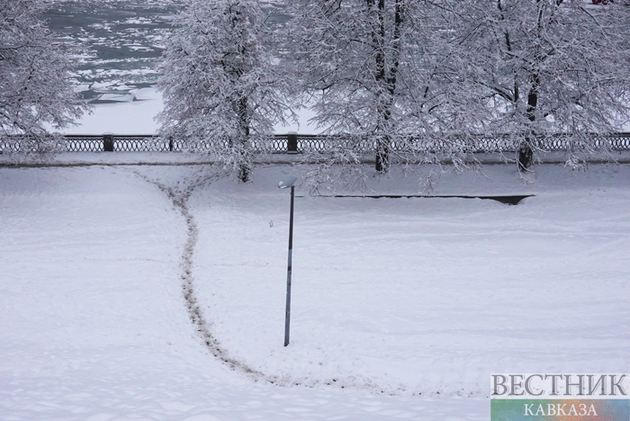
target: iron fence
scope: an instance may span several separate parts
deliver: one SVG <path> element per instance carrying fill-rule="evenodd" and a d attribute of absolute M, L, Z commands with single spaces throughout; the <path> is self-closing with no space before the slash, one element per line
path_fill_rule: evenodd
<path fill-rule="evenodd" d="M 61 140 L 61 151 L 70 152 L 174 152 L 192 151 L 203 152 L 213 149 L 210 141 L 197 143 L 191 146 L 182 141 L 149 135 L 106 135 L 64 135 Z M 359 153 L 372 153 L 376 150 L 377 140 L 366 137 L 343 135 L 310 135 L 282 134 L 263 139 L 253 137 L 250 141 L 250 149 L 257 153 L 300 153 L 311 152 L 326 153 L 342 149 L 350 149 Z M 516 151 L 522 139 L 515 135 L 475 136 L 453 136 L 391 139 L 387 143 L 389 150 L 393 152 L 434 152 L 454 150 L 472 152 L 497 152 Z M 630 133 L 613 133 L 611 134 L 583 134 L 579 135 L 561 134 L 537 138 L 531 144 L 544 151 L 559 151 L 580 148 L 623 150 L 630 150 Z M 0 153 L 22 152 L 30 146 L 25 137 L 16 135 L 0 139 Z"/>

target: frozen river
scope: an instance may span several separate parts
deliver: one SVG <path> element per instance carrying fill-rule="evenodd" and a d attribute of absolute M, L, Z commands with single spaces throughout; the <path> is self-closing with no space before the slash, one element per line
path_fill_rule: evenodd
<path fill-rule="evenodd" d="M 69 1 L 56 3 L 46 14 L 46 19 L 52 31 L 66 42 L 82 47 L 84 51 L 77 57 L 78 63 L 76 78 L 84 97 L 92 101 L 97 100 L 102 94 L 125 93 L 131 90 L 154 85 L 157 78 L 157 64 L 164 48 L 163 39 L 170 29 L 172 20 L 180 7 L 173 5 L 165 5 L 140 1 L 116 2 L 89 2 Z"/>
<path fill-rule="evenodd" d="M 82 48 L 83 52 L 77 57 L 78 63 L 76 78 L 83 96 L 92 102 L 105 102 L 114 94 L 123 97 L 131 91 L 142 88 L 154 86 L 158 77 L 157 67 L 164 48 L 164 40 L 171 30 L 174 16 L 182 9 L 181 1 L 132 0 L 128 1 L 58 1 L 47 11 L 45 18 L 53 32 L 64 41 Z M 286 19 L 282 13 L 274 12 L 272 17 L 276 21 Z"/>

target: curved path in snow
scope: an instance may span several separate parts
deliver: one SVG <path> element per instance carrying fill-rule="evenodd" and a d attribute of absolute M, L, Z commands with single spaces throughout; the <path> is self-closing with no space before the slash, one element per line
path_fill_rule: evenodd
<path fill-rule="evenodd" d="M 335 419 L 381 420 L 386 419 L 487 419 L 485 400 L 428 400 L 410 396 L 388 397 L 349 391 L 270 386 L 274 379 L 236 360 L 213 336 L 213 320 L 203 320 L 203 301 L 197 303 L 191 271 L 200 223 L 192 217 L 188 200 L 194 189 L 212 180 L 188 169 L 144 167 L 133 170 L 123 165 L 99 163 L 87 168 L 14 168 L 0 169 L 0 208 L 3 272 L 0 295 L 0 418 L 19 421 L 156 419 L 173 420 L 263 420 L 296 419 L 317 421 Z M 202 347 L 190 328 L 191 319 L 206 344 Z M 189 312 L 183 312 L 179 294 L 183 294 Z M 283 378 L 281 385 L 294 385 Z"/>
<path fill-rule="evenodd" d="M 197 175 L 188 180 L 183 186 L 178 185 L 171 187 L 160 181 L 148 177 L 138 172 L 134 172 L 148 182 L 158 187 L 170 200 L 183 217 L 187 227 L 186 240 L 181 259 L 181 278 L 183 295 L 190 319 L 206 347 L 213 356 L 233 370 L 243 373 L 255 382 L 263 382 L 283 386 L 304 386 L 308 387 L 327 386 L 336 389 L 353 389 L 367 391 L 380 395 L 398 395 L 400 390 L 382 386 L 369 379 L 359 375 L 354 375 L 349 378 L 338 377 L 329 381 L 316 379 L 298 378 L 291 376 L 275 376 L 255 369 L 230 355 L 229 351 L 223 347 L 217 338 L 213 335 L 211 327 L 212 321 L 205 318 L 195 291 L 193 268 L 195 249 L 198 241 L 199 231 L 196 221 L 189 208 L 188 202 L 195 189 L 208 184 L 220 176 L 216 174 Z M 439 391 L 435 393 L 436 397 L 440 395 Z"/>
<path fill-rule="evenodd" d="M 198 238 L 198 227 L 188 207 L 188 200 L 195 189 L 212 181 L 213 176 L 201 177 L 192 182 L 182 189 L 168 186 L 136 172 L 138 176 L 155 185 L 171 200 L 174 206 L 184 218 L 187 228 L 186 240 L 181 260 L 181 277 L 183 294 L 190 319 L 195 326 L 199 335 L 207 348 L 213 356 L 225 364 L 233 370 L 245 373 L 255 381 L 263 380 L 272 383 L 276 383 L 275 379 L 250 367 L 246 364 L 231 357 L 211 332 L 210 325 L 205 319 L 197 298 L 195 294 L 194 281 L 192 270 L 194 253 Z"/>

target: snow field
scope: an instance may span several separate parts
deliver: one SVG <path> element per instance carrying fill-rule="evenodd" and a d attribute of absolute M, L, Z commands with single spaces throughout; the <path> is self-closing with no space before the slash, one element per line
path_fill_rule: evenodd
<path fill-rule="evenodd" d="M 120 102 L 94 105 L 91 114 L 87 114 L 77 121 L 77 125 L 69 127 L 63 130 L 63 134 L 91 134 L 98 135 L 106 133 L 125 134 L 135 135 L 140 134 L 155 134 L 158 126 L 154 118 L 163 108 L 162 95 L 154 88 L 144 88 L 131 91 L 131 93 L 136 100 L 128 102 Z"/>
<path fill-rule="evenodd" d="M 190 341 L 189 322 L 181 307 L 179 285 L 171 280 L 178 278 L 179 251 L 176 245 L 183 240 L 182 224 L 172 212 L 170 202 L 156 194 L 152 185 L 135 181 L 136 177 L 126 171 L 94 168 L 89 170 L 74 169 L 56 170 L 3 170 L 2 175 L 2 252 L 3 260 L 1 348 L 3 356 L 0 365 L 2 395 L 0 414 L 2 419 L 65 419 L 109 419 L 105 414 L 93 412 L 108 406 L 110 414 L 142 401 L 142 395 L 158 394 L 164 406 L 189 384 L 169 385 L 168 373 L 191 370 L 190 366 L 202 353 L 188 352 L 177 344 Z M 141 406 L 129 412 L 140 411 Z"/>
<path fill-rule="evenodd" d="M 0 420 L 377 420 L 388 419 L 439 420 L 479 420 L 489 418 L 488 383 L 490 372 L 623 372 L 628 363 L 628 264 L 630 167 L 598 164 L 585 173 L 572 173 L 556 166 L 537 166 L 534 185 L 519 181 L 509 166 L 487 166 L 483 174 L 441 175 L 435 194 L 537 194 L 515 207 L 485 200 L 445 199 L 344 199 L 296 197 L 292 343 L 282 347 L 289 195 L 276 187 L 279 179 L 302 170 L 285 165 L 259 167 L 250 185 L 213 177 L 207 167 L 101 166 L 71 168 L 0 168 L 0 251 L 2 270 L 0 289 Z M 229 356 L 264 374 L 254 377 L 230 370 L 210 354 L 190 321 L 182 294 L 182 257 L 189 225 L 163 189 L 183 193 L 196 185 L 187 204 L 199 234 L 192 259 L 194 291 L 213 336 Z M 416 177 L 404 179 L 394 172 L 389 178 L 368 180 L 375 192 L 416 193 Z M 297 196 L 305 196 L 304 186 L 298 185 Z"/>
<path fill-rule="evenodd" d="M 119 167 L 99 166 L 84 168 L 0 168 L 0 250 L 2 273 L 0 284 L 0 400 L 0 420 L 277 420 L 486 419 L 489 408 L 485 399 L 431 398 L 412 396 L 385 396 L 367 391 L 330 388 L 299 388 L 274 386 L 228 370 L 208 353 L 189 320 L 181 290 L 181 259 L 188 229 L 180 212 L 165 194 L 147 179 L 161 182 L 177 190 L 202 177 L 198 168 L 176 167 Z M 218 310 L 205 312 L 213 327 L 224 326 L 229 315 Z M 195 272 L 198 289 L 212 278 Z M 203 263 L 203 250 L 200 246 L 194 256 Z M 227 350 L 237 356 L 238 350 Z M 200 236 L 212 235 L 200 231 Z"/>
<path fill-rule="evenodd" d="M 201 233 L 195 271 L 199 301 L 208 303 L 206 309 L 216 338 L 238 359 L 284 384 L 329 385 L 388 394 L 435 396 L 486 396 L 491 372 L 624 372 L 628 363 L 629 337 L 625 332 L 630 319 L 627 303 L 630 260 L 626 253 L 630 239 L 628 167 L 596 166 L 586 173 L 572 173 L 555 166 L 538 166 L 536 184 L 523 184 L 507 166 L 486 167 L 484 175 L 442 176 L 435 194 L 537 194 L 514 207 L 487 200 L 445 199 L 368 199 L 296 198 L 291 346 L 282 349 L 289 195 L 275 188 L 279 179 L 297 170 L 272 168 L 258 171 L 253 184 L 244 186 L 222 180 L 194 193 L 190 203 Z M 413 192 L 416 187 L 412 179 L 402 183 L 395 177 L 371 184 L 375 190 Z"/>
<path fill-rule="evenodd" d="M 112 133 L 122 135 L 156 134 L 160 125 L 155 120 L 155 116 L 164 109 L 162 94 L 155 88 L 140 88 L 129 92 L 136 100 L 125 102 L 119 102 L 93 105 L 92 114 L 87 114 L 77 121 L 77 125 L 66 128 L 61 131 L 66 134 L 100 135 L 106 133 Z M 298 123 L 279 124 L 274 127 L 275 133 L 284 134 L 294 131 L 306 134 L 318 134 L 322 130 L 308 121 L 316 115 L 309 109 L 300 109 L 298 113 Z"/>

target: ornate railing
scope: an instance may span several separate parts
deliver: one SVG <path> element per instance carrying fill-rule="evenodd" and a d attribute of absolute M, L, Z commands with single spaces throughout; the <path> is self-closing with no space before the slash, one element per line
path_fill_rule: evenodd
<path fill-rule="evenodd" d="M 211 150 L 210 142 L 198 143 L 191 148 L 182 141 L 166 139 L 151 135 L 66 135 L 62 137 L 61 151 L 72 152 L 178 152 L 189 150 L 202 152 Z M 252 139 L 250 146 L 255 153 L 292 153 L 315 152 L 324 153 L 346 148 L 362 153 L 373 153 L 376 149 L 376 140 L 372 138 L 340 135 L 309 135 L 286 134 L 272 136 L 266 139 Z M 391 140 L 388 149 L 393 152 L 435 152 L 452 150 L 472 152 L 483 152 L 516 151 L 522 138 L 508 135 L 484 136 L 479 135 L 466 137 L 453 135 L 448 137 L 408 138 L 403 141 Z M 596 149 L 630 150 L 630 133 L 614 133 L 612 134 L 590 134 L 577 136 L 565 134 L 542 137 L 532 142 L 536 147 L 546 151 L 559 151 L 580 147 Z M 28 144 L 22 136 L 12 136 L 0 141 L 0 152 L 8 153 L 24 151 Z"/>

